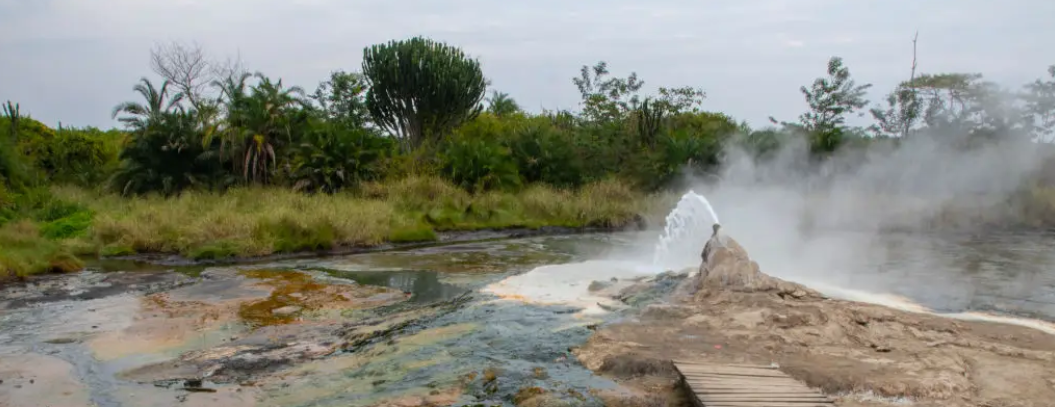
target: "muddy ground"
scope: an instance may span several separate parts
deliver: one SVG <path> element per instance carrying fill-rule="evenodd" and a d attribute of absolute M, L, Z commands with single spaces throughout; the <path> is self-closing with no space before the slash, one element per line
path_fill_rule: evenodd
<path fill-rule="evenodd" d="M 834 397 L 840 406 L 881 406 L 892 405 L 988 407 L 1005 406 L 1055 406 L 1055 336 L 1035 329 L 998 323 L 957 320 L 929 314 L 900 311 L 879 306 L 831 299 L 805 287 L 766 276 L 733 239 L 718 235 L 709 241 L 699 273 L 672 273 L 658 280 L 680 280 L 669 303 L 650 305 L 627 321 L 602 328 L 574 353 L 590 369 L 619 381 L 623 385 L 651 395 L 646 405 L 664 406 L 687 405 L 679 386 L 670 359 L 691 359 L 719 363 L 778 364 L 784 372 Z M 624 301 L 655 288 L 656 281 L 628 286 L 601 284 L 593 288 Z"/>

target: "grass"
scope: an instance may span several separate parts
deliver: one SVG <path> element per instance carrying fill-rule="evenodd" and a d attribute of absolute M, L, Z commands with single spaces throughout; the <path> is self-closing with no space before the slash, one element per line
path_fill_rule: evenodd
<path fill-rule="evenodd" d="M 356 194 L 307 195 L 280 188 L 242 188 L 223 193 L 187 192 L 173 199 L 154 196 L 132 198 L 69 187 L 55 187 L 48 193 L 25 194 L 18 206 L 19 217 L 11 217 L 11 210 L 0 214 L 0 280 L 46 272 L 79 270 L 83 265 L 76 256 L 114 256 L 141 253 L 173 253 L 196 259 L 213 259 L 354 246 L 368 247 L 387 242 L 424 242 L 436 240 L 439 231 L 555 226 L 574 227 L 618 227 L 628 225 L 643 217 L 648 224 L 658 224 L 678 199 L 674 194 L 646 196 L 615 179 L 591 184 L 574 191 L 535 185 L 517 192 L 494 192 L 471 194 L 440 179 L 413 177 L 395 181 L 363 185 Z M 1038 227 L 1055 224 L 1055 189 L 1035 187 L 1022 193 L 996 217 L 1004 223 Z M 946 211 L 936 218 L 980 219 L 977 214 L 970 216 Z"/>
<path fill-rule="evenodd" d="M 0 281 L 10 278 L 21 278 L 29 275 L 50 272 L 63 272 L 76 271 L 83 267 L 83 263 L 59 242 L 44 237 L 35 223 L 27 220 L 22 220 L 5 224 L 0 229 Z"/>
<path fill-rule="evenodd" d="M 215 259 L 352 246 L 372 246 L 387 242 L 422 242 L 436 240 L 438 231 L 553 226 L 578 227 L 594 226 L 617 227 L 633 223 L 648 206 L 648 197 L 615 180 L 599 182 L 572 192 L 536 185 L 515 193 L 492 192 L 473 195 L 438 178 L 413 178 L 365 185 L 356 193 L 308 195 L 279 188 L 247 188 L 230 190 L 225 193 L 187 192 L 173 199 L 154 196 L 132 198 L 69 187 L 52 188 L 53 202 L 45 214 L 5 225 L 0 231 L 0 267 L 20 276 L 42 272 L 76 269 L 81 265 L 72 254 L 87 256 L 109 256 L 142 253 L 176 253 L 195 259 Z"/>

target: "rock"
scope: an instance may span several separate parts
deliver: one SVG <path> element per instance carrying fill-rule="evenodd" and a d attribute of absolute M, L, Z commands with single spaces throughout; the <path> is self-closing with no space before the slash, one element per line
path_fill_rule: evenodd
<path fill-rule="evenodd" d="M 79 342 L 77 338 L 69 337 L 61 337 L 57 338 L 50 339 L 45 341 L 45 343 L 52 344 L 70 344 Z"/>
<path fill-rule="evenodd" d="M 603 281 L 597 280 L 599 281 L 592 281 L 588 287 L 588 292 L 594 292 L 603 290 L 608 288 L 612 286 L 614 282 L 608 281 Z"/>
<path fill-rule="evenodd" d="M 595 304 L 601 309 L 608 312 L 616 312 L 630 308 L 621 304 L 613 303 L 609 304 L 605 304 L 598 302 Z"/>
<path fill-rule="evenodd" d="M 819 293 L 804 286 L 767 275 L 761 272 L 757 263 L 749 258 L 746 251 L 734 239 L 717 233 L 706 244 L 702 254 L 703 260 L 695 280 L 696 292 L 694 296 L 696 301 L 702 301 L 710 297 L 731 292 L 739 292 L 743 293 L 762 292 L 772 293 L 784 299 L 806 300 L 824 298 Z"/>
<path fill-rule="evenodd" d="M 693 309 L 685 306 L 670 304 L 649 304 L 642 312 L 642 316 L 644 317 L 656 319 L 683 319 L 693 315 Z"/>
<path fill-rule="evenodd" d="M 285 306 L 272 310 L 272 314 L 280 317 L 289 316 L 300 312 L 303 308 L 296 306 Z"/>

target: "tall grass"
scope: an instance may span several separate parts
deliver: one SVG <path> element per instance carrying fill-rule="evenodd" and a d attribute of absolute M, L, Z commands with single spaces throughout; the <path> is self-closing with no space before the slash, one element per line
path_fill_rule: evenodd
<path fill-rule="evenodd" d="M 76 271 L 83 267 L 83 263 L 59 243 L 42 236 L 36 224 L 28 219 L 4 224 L 0 229 L 0 281 L 15 277 L 23 277 L 33 274 L 48 272 L 63 272 Z"/>
<path fill-rule="evenodd" d="M 175 198 L 150 197 L 130 198 L 67 187 L 53 190 L 57 198 L 88 207 L 94 215 L 87 233 L 70 241 L 83 252 L 105 255 L 141 253 L 178 253 L 193 258 L 214 258 L 234 256 L 255 256 L 281 252 L 327 249 L 343 246 L 372 246 L 388 241 L 423 241 L 435 239 L 437 231 L 494 228 L 556 226 L 579 227 L 589 226 L 620 227 L 635 221 L 646 207 L 647 197 L 616 180 L 599 182 L 574 191 L 535 186 L 516 193 L 495 192 L 471 194 L 439 178 L 410 177 L 400 180 L 364 185 L 357 194 L 309 195 L 278 188 L 248 188 L 231 190 L 225 193 L 187 192 Z"/>

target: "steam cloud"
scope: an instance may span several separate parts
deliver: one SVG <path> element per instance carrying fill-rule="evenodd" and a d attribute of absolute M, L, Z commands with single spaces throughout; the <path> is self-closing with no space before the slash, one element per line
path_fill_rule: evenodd
<path fill-rule="evenodd" d="M 1008 201 L 1035 177 L 1048 155 L 1040 144 L 1018 137 L 984 141 L 967 148 L 953 146 L 965 139 L 956 135 L 920 134 L 893 143 L 879 142 L 863 147 L 845 149 L 822 164 L 811 163 L 805 139 L 786 142 L 771 161 L 758 162 L 740 148 L 729 149 L 719 184 L 690 178 L 686 186 L 706 195 L 713 203 L 723 223 L 723 230 L 739 241 L 767 274 L 809 284 L 906 295 L 929 306 L 953 310 L 967 305 L 975 287 L 968 281 L 956 281 L 956 273 L 984 262 L 986 254 L 950 253 L 949 239 L 933 239 L 933 234 L 975 235 L 986 232 L 987 223 L 1014 221 L 1018 215 Z"/>

